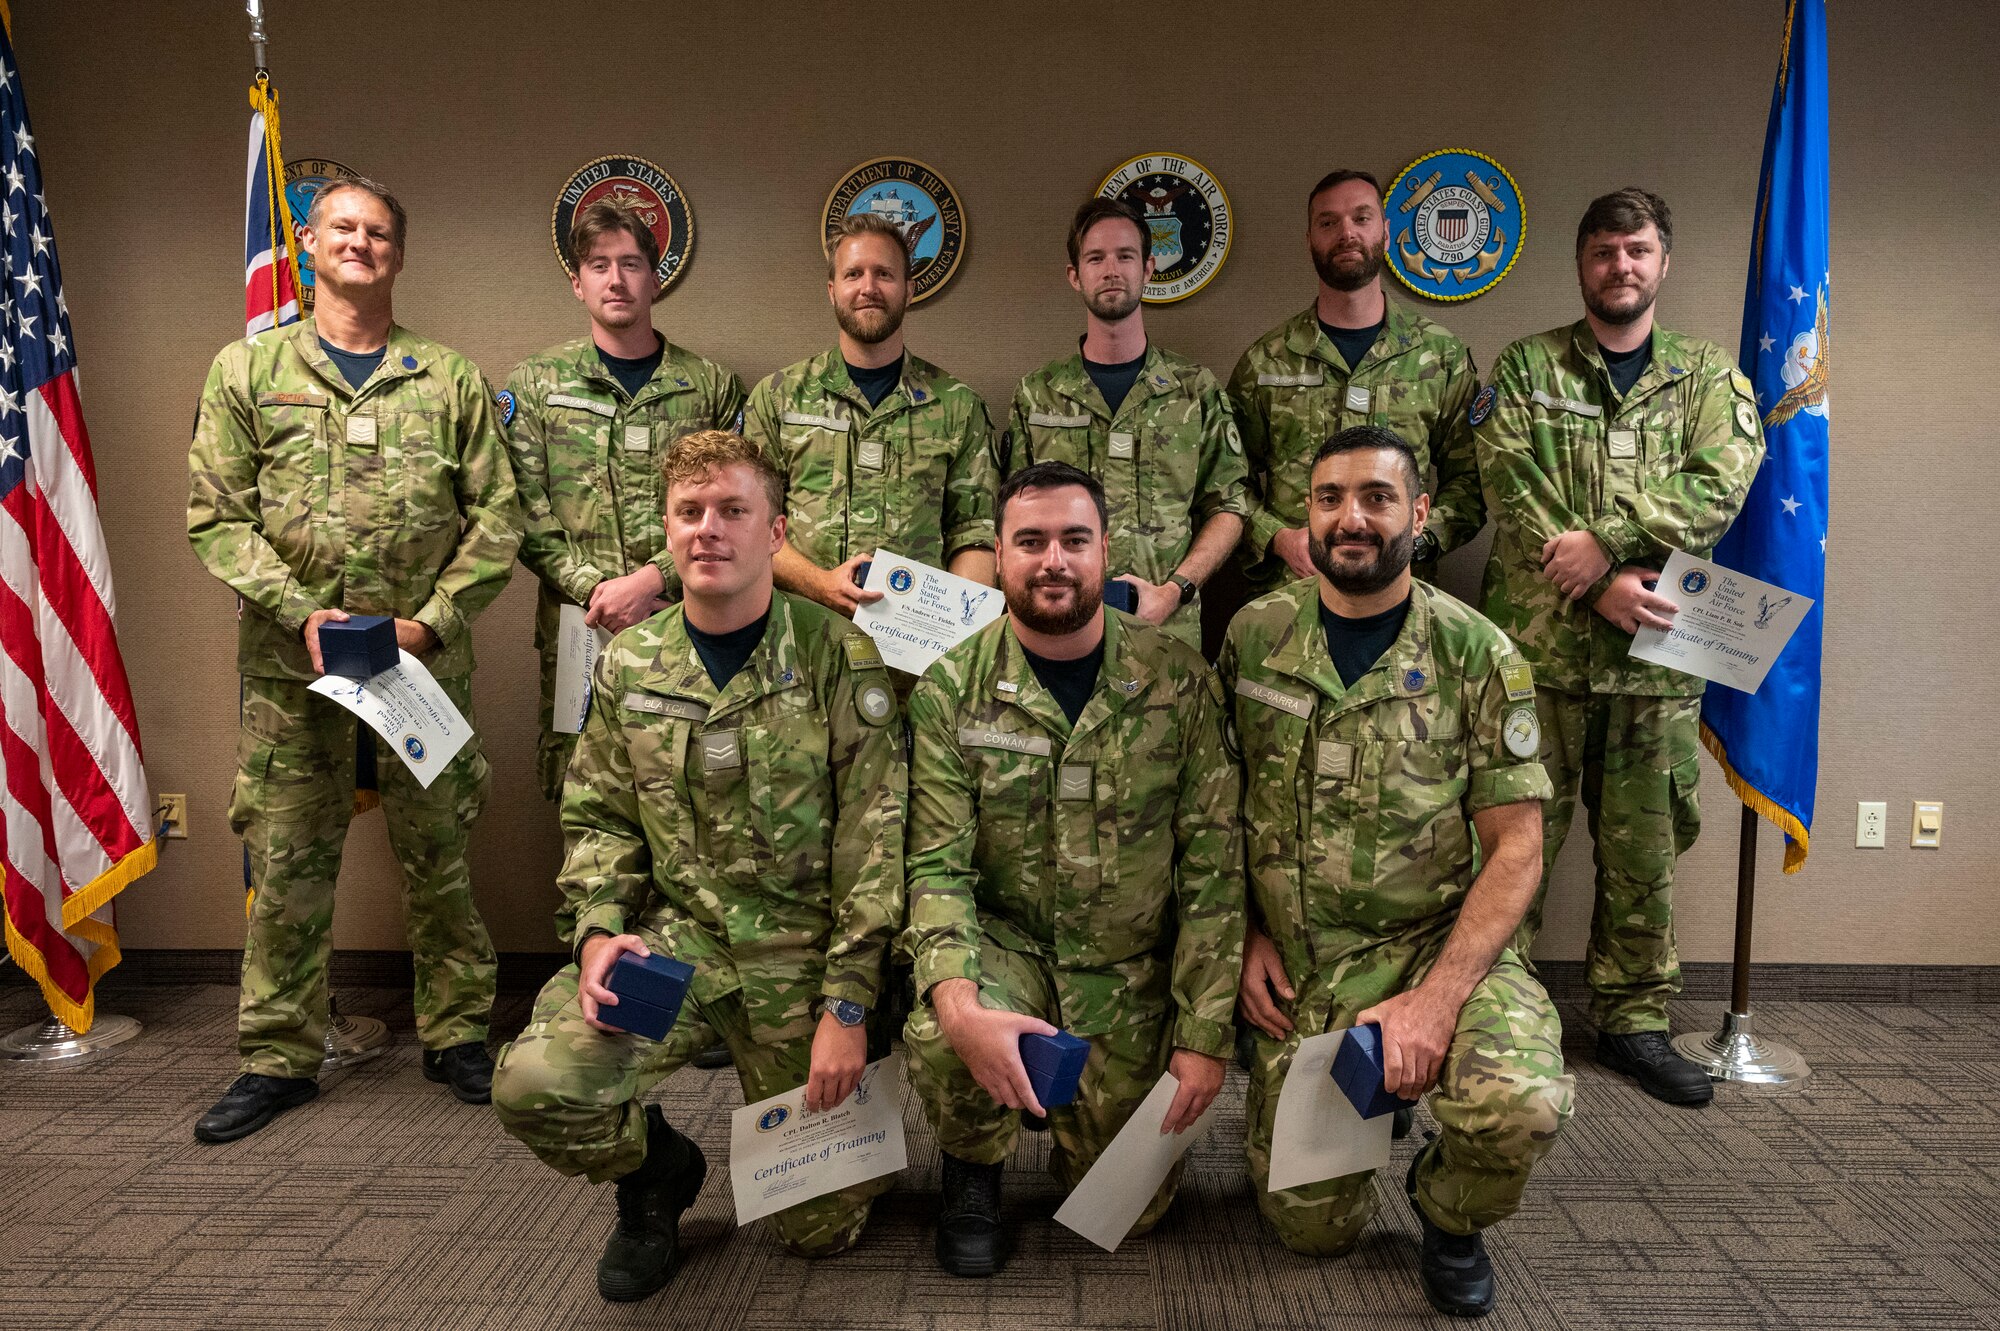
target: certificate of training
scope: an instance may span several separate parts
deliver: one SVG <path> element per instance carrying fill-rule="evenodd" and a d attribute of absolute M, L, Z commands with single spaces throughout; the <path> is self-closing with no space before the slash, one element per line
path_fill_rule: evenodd
<path fill-rule="evenodd" d="M 1331 1065 L 1350 1027 L 1301 1039 L 1283 1082 L 1274 1119 L 1267 1190 L 1277 1191 L 1385 1166 L 1389 1161 L 1393 1114 L 1364 1120 L 1331 1076 Z"/>
<path fill-rule="evenodd" d="M 424 665 L 408 652 L 399 652 L 399 664 L 364 681 L 324 674 L 310 684 L 308 690 L 326 697 L 354 714 L 387 741 L 423 787 L 427 788 L 470 738 L 472 728 Z"/>
<path fill-rule="evenodd" d="M 856 608 L 853 620 L 874 638 L 887 665 L 917 676 L 946 651 L 996 619 L 1005 611 L 1001 591 L 903 557 L 887 549 L 875 550 L 863 590 L 883 592 L 882 599 Z"/>
<path fill-rule="evenodd" d="M 1676 550 L 1664 565 L 1656 590 L 1680 606 L 1668 630 L 1641 628 L 1635 634 L 1629 656 L 1755 694 L 1771 666 L 1815 602 L 1806 597 Z"/>
<path fill-rule="evenodd" d="M 1215 1115 L 1214 1102 L 1185 1132 L 1162 1134 L 1161 1129 L 1181 1083 L 1170 1071 L 1163 1076 L 1058 1210 L 1055 1220 L 1107 1251 L 1116 1251 L 1181 1156 L 1207 1134 Z"/>
<path fill-rule="evenodd" d="M 841 1104 L 828 1111 L 808 1114 L 803 1107 L 805 1088 L 801 1086 L 732 1112 L 730 1175 L 739 1225 L 834 1191 L 903 1169 L 907 1162 L 902 1103 L 901 1053 L 868 1065 L 856 1089 Z"/>
<path fill-rule="evenodd" d="M 585 623 L 586 610 L 579 606 L 565 604 L 559 607 L 557 666 L 551 722 L 556 733 L 580 734 L 589 709 L 596 659 L 610 635 Z"/>

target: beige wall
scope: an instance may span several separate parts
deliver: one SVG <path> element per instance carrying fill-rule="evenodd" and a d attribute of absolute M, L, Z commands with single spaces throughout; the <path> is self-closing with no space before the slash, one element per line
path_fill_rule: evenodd
<path fill-rule="evenodd" d="M 1148 316 L 1154 337 L 1225 374 L 1246 343 L 1309 300 L 1302 192 L 1335 163 L 1391 173 L 1423 151 L 1465 145 L 1493 154 L 1522 182 L 1531 221 L 1525 254 L 1494 293 L 1440 313 L 1487 367 L 1507 340 L 1576 317 L 1570 234 L 1588 197 L 1636 181 L 1669 197 L 1679 225 L 1662 320 L 1734 346 L 1761 139 L 1777 52 L 1781 3 L 1516 6 L 1147 3 L 1111 27 L 1083 4 L 803 6 L 627 3 L 275 3 L 273 25 L 288 154 L 330 156 L 392 183 L 414 216 L 398 309 L 402 321 L 469 354 L 498 382 L 519 358 L 582 328 L 549 246 L 549 207 L 563 178 L 589 157 L 627 150 L 661 162 L 692 196 L 699 238 L 691 271 L 657 314 L 666 333 L 756 379 L 830 341 L 814 226 L 833 180 L 864 157 L 905 152 L 940 168 L 966 200 L 970 251 L 956 280 L 910 319 L 912 344 L 1001 405 L 1018 374 L 1072 347 L 1080 319 L 1061 275 L 1061 235 L 1070 207 L 1126 156 L 1165 148 L 1198 158 L 1225 183 L 1237 215 L 1234 253 L 1207 291 Z M 1764 834 L 1759 956 L 1791 961 L 2000 963 L 1995 910 L 1994 618 L 1994 392 L 1979 379 L 2000 357 L 1992 252 L 2000 147 L 1990 96 L 2000 45 L 1980 3 L 1838 7 L 1833 16 L 1836 454 L 1819 847 L 1804 875 L 1779 878 L 1777 837 Z M 247 46 L 236 0 L 168 4 L 15 0 L 15 31 L 68 283 L 130 663 L 154 789 L 190 793 L 192 830 L 120 906 L 128 947 L 234 947 L 242 937 L 239 854 L 224 821 L 236 732 L 230 595 L 198 567 L 183 538 L 184 451 L 198 386 L 213 351 L 237 335 Z M 478 626 L 477 704 L 498 783 L 475 842 L 478 894 L 502 949 L 548 948 L 558 837 L 531 777 L 535 696 L 530 583 L 519 577 Z M 1682 862 L 1681 939 L 1690 959 L 1729 955 L 1738 807 L 1711 766 L 1708 835 Z M 398 882 L 377 814 L 355 832 L 335 938 L 344 947 L 395 947 L 401 935 Z M 1857 851 L 1848 844 L 1857 798 L 1888 799 L 1896 830 L 1914 796 L 1946 800 L 1945 849 Z M 1565 859 L 1544 952 L 1579 956 L 1587 912 L 1588 849 L 1580 832 Z M 1450 562 L 1447 585 L 1470 595 L 1477 553 Z"/>

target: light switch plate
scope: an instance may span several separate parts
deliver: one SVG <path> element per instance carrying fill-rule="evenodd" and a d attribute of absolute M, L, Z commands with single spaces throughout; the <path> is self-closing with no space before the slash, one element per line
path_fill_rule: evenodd
<path fill-rule="evenodd" d="M 1943 806 L 1941 801 L 1929 801 L 1919 800 L 1913 802 L 1911 846 L 1921 848 L 1937 848 L 1941 846 L 1942 817 Z"/>

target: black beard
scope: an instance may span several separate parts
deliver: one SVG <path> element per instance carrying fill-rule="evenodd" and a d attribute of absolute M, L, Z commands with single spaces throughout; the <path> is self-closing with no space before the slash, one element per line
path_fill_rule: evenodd
<path fill-rule="evenodd" d="M 1344 270 L 1337 268 L 1335 256 L 1314 253 L 1314 266 L 1321 281 L 1332 289 L 1344 292 L 1353 292 L 1364 288 L 1379 276 L 1385 264 L 1386 245 L 1373 248 L 1365 246 L 1360 268 Z"/>
<path fill-rule="evenodd" d="M 1034 632 L 1052 637 L 1065 636 L 1082 628 L 1096 616 L 1102 604 L 1102 586 L 1088 587 L 1073 580 L 1044 580 L 1036 577 L 1020 588 L 1011 585 L 1003 586 L 1003 593 L 1009 612 L 1022 624 Z M 1042 611 L 1032 599 L 1037 585 L 1068 585 L 1074 587 L 1075 594 L 1070 611 L 1055 615 Z"/>
<path fill-rule="evenodd" d="M 1360 597 L 1374 594 L 1388 587 L 1410 566 L 1414 549 L 1415 529 L 1413 524 L 1384 544 L 1377 538 L 1378 555 L 1372 563 L 1361 568 L 1343 567 L 1333 559 L 1330 539 L 1323 539 L 1316 535 L 1309 538 L 1309 554 L 1316 569 L 1339 591 L 1346 595 Z"/>

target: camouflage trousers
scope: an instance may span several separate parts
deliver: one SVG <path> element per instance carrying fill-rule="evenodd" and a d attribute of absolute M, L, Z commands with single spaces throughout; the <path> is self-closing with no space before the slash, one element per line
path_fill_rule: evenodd
<path fill-rule="evenodd" d="M 1469 1234 L 1498 1223 L 1516 1210 L 1534 1164 L 1551 1148 L 1573 1108 L 1573 1078 L 1564 1071 L 1559 1020 L 1544 990 L 1510 951 L 1504 953 L 1465 1004 L 1429 1106 L 1439 1125 L 1438 1143 L 1417 1173 L 1417 1200 L 1434 1224 L 1453 1234 Z M 1328 974 L 1307 977 L 1290 1009 L 1295 1031 L 1283 1042 L 1256 1033 L 1247 1102 L 1246 1158 L 1260 1209 L 1286 1247 L 1309 1255 L 1334 1256 L 1353 1246 L 1378 1205 L 1371 1172 L 1358 1173 L 1275 1192 L 1266 1189 L 1278 1096 L 1298 1043 L 1305 1036 L 1349 1026 L 1359 1012 L 1413 986 L 1433 958 L 1397 953 L 1392 944 L 1344 961 Z"/>
<path fill-rule="evenodd" d="M 242 1071 L 284 1077 L 317 1076 L 328 1019 L 328 971 L 335 890 L 354 799 L 358 720 L 299 681 L 245 677 L 237 777 L 228 817 L 248 850 L 253 893 L 241 983 L 238 1030 Z M 466 852 L 469 830 L 487 799 L 491 774 L 476 733 L 426 791 L 388 745 L 368 731 L 391 846 L 404 873 L 408 937 L 415 967 L 415 1020 L 423 1047 L 433 1050 L 486 1039 L 496 977 L 495 953 L 474 901 Z M 469 677 L 438 681 L 469 722 L 472 718 Z"/>
<path fill-rule="evenodd" d="M 810 1072 L 811 1035 L 772 1044 L 756 1042 L 736 993 L 700 1005 L 690 997 L 664 1041 L 596 1030 L 584 1021 L 578 998 L 578 967 L 572 963 L 552 977 L 539 993 L 529 1024 L 500 1054 L 493 1084 L 493 1103 L 504 1128 L 560 1173 L 603 1184 L 638 1168 L 647 1153 L 643 1093 L 685 1065 L 697 1053 L 720 1042 L 729 1047 L 747 1104 L 804 1085 Z M 804 1256 L 831 1256 L 858 1241 L 876 1197 L 889 1190 L 896 1176 L 889 1175 L 799 1203 L 769 1217 L 783 1246 Z"/>
<path fill-rule="evenodd" d="M 539 784 L 546 799 L 559 804 L 569 763 L 579 740 L 579 735 L 557 732 L 548 726 L 546 718 L 537 745 L 536 765 Z"/>
<path fill-rule="evenodd" d="M 1074 1189 L 1151 1090 L 1167 1066 L 1172 1050 L 1169 1013 L 1089 1037 L 1091 1049 L 1071 1105 L 1049 1109 L 1050 1172 L 1066 1190 Z M 952 1048 L 929 1002 L 919 1002 L 904 1029 L 911 1078 L 942 1151 L 975 1164 L 1001 1163 L 1011 1154 L 1020 1120 L 1019 1112 L 1001 1106 L 978 1083 Z M 1003 949 L 989 937 L 982 940 L 980 994 L 983 1006 L 1035 1016 L 1061 1027 L 1062 1021 L 1047 965 L 1036 957 Z M 1130 1233 L 1135 1236 L 1149 1231 L 1172 1204 L 1182 1169 L 1177 1163 Z"/>
<path fill-rule="evenodd" d="M 1587 957 L 1592 1021 L 1600 1031 L 1617 1034 L 1668 1029 L 1667 1002 L 1682 989 L 1671 915 L 1675 859 L 1693 844 L 1699 832 L 1699 699 L 1580 693 L 1537 689 L 1537 710 L 1543 735 L 1541 759 L 1553 786 L 1553 798 L 1544 803 L 1544 874 L 1535 899 L 1515 939 L 1515 950 L 1526 957 L 1542 923 L 1552 867 L 1571 827 L 1580 789 L 1596 857 L 1595 899 Z"/>

